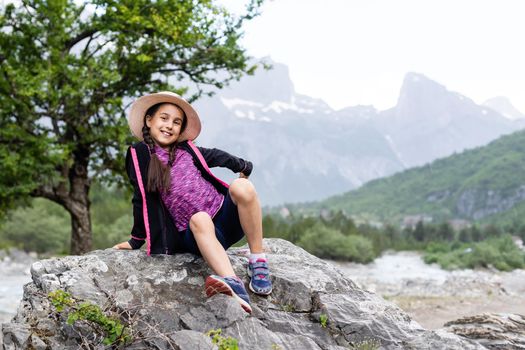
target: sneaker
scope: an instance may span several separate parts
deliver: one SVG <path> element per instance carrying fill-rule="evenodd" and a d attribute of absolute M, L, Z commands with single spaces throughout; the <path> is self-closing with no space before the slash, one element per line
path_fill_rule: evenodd
<path fill-rule="evenodd" d="M 249 286 L 250 290 L 255 293 L 261 295 L 269 295 L 272 291 L 272 284 L 270 279 L 269 268 L 267 260 L 259 258 L 254 262 L 249 262 L 248 267 L 248 274 L 251 278 Z"/>
<path fill-rule="evenodd" d="M 225 294 L 233 297 L 239 302 L 241 306 L 246 312 L 251 313 L 252 311 L 248 294 L 244 286 L 243 282 L 239 279 L 235 277 L 221 277 L 216 275 L 212 275 L 207 277 L 205 283 L 205 287 L 206 295 L 210 297 L 218 293 Z"/>

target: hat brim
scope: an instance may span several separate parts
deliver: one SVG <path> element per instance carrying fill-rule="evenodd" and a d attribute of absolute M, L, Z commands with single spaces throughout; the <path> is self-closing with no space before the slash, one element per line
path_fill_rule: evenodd
<path fill-rule="evenodd" d="M 181 108 L 185 114 L 187 122 L 184 132 L 180 134 L 177 140 L 179 142 L 196 139 L 201 130 L 201 124 L 199 116 L 195 109 L 184 99 L 180 96 L 172 92 L 166 91 L 142 96 L 133 102 L 128 115 L 128 123 L 131 131 L 135 137 L 141 141 L 143 140 L 142 129 L 144 125 L 144 118 L 147 110 L 154 105 L 160 103 L 171 103 Z"/>

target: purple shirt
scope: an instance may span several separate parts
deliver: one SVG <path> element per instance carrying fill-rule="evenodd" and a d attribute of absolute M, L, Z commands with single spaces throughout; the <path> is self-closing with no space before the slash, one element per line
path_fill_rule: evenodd
<path fill-rule="evenodd" d="M 204 179 L 201 173 L 194 163 L 192 155 L 185 150 L 178 148 L 176 154 L 176 158 L 173 165 L 170 170 L 171 182 L 169 190 L 161 193 L 161 197 L 170 214 L 175 222 L 175 226 L 179 232 L 187 229 L 191 216 L 198 212 L 203 211 L 207 213 L 213 218 L 219 210 L 223 203 L 224 197 L 211 183 Z M 167 164 L 169 157 L 169 152 L 156 145 L 156 154 L 163 163 Z"/>

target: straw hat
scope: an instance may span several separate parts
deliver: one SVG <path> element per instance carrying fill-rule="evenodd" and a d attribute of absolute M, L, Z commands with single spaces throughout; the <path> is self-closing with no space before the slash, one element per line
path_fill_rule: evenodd
<path fill-rule="evenodd" d="M 143 141 L 142 129 L 144 125 L 144 118 L 147 110 L 152 106 L 159 103 L 171 103 L 181 108 L 184 112 L 187 119 L 187 123 L 184 132 L 179 135 L 178 142 L 181 142 L 187 140 L 194 140 L 199 134 L 201 130 L 201 123 L 198 114 L 192 106 L 183 98 L 174 92 L 164 91 L 143 96 L 134 101 L 131 107 L 128 117 L 128 124 L 134 136 L 140 140 Z"/>

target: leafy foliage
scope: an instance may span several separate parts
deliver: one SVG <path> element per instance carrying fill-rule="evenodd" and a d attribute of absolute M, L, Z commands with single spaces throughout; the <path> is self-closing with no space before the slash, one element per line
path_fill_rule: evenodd
<path fill-rule="evenodd" d="M 355 235 L 351 236 L 344 236 L 341 232 L 334 229 L 326 227 L 320 224 L 316 224 L 313 228 L 308 229 L 297 243 L 306 250 L 319 257 L 338 260 L 346 260 L 364 263 L 372 261 L 376 256 L 373 249 L 372 243 L 364 237 Z"/>
<path fill-rule="evenodd" d="M 5 246 L 12 246 L 17 247 L 26 251 L 34 251 L 38 253 L 45 253 L 49 252 L 62 253 L 67 251 L 69 235 L 70 235 L 70 225 L 68 215 L 60 206 L 45 199 L 38 198 L 32 202 L 32 206 L 26 207 L 21 207 L 9 212 L 3 223 L 0 227 L 0 241 Z"/>
<path fill-rule="evenodd" d="M 59 313 L 63 313 L 67 315 L 67 324 L 72 325 L 78 321 L 86 321 L 92 328 L 95 333 L 100 333 L 104 335 L 103 342 L 104 345 L 113 345 L 117 346 L 131 342 L 130 332 L 122 322 L 118 318 L 107 316 L 100 307 L 89 302 L 80 302 L 72 298 L 70 294 L 62 290 L 57 290 L 48 294 L 49 299 L 55 308 Z"/>
<path fill-rule="evenodd" d="M 425 262 L 430 263 L 437 263 L 447 269 L 473 268 L 480 267 L 494 267 L 499 270 L 506 271 L 525 268 L 525 253 L 516 246 L 513 241 L 511 236 L 507 234 L 500 237 L 493 237 L 481 242 L 470 244 L 450 244 L 442 243 L 438 244 L 434 243 L 427 248 L 424 258 Z"/>
<path fill-rule="evenodd" d="M 319 322 L 323 328 L 326 328 L 327 327 L 328 317 L 326 314 L 320 314 L 319 317 Z"/>
<path fill-rule="evenodd" d="M 238 350 L 239 348 L 238 344 L 238 340 L 232 337 L 228 337 L 226 338 L 221 335 L 222 331 L 222 329 L 215 329 L 207 332 L 206 335 L 210 337 L 212 339 L 212 343 L 216 345 L 217 345 L 219 350 Z"/>

